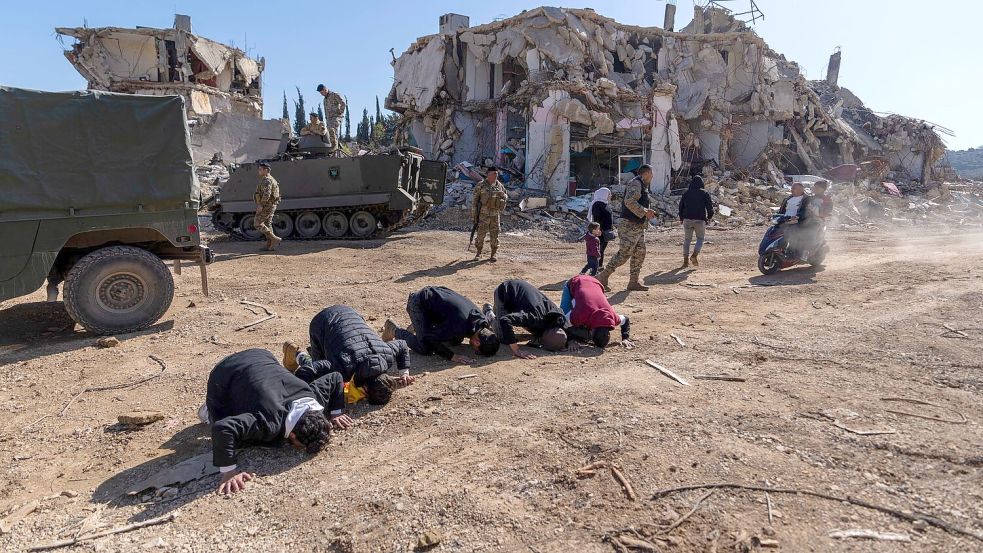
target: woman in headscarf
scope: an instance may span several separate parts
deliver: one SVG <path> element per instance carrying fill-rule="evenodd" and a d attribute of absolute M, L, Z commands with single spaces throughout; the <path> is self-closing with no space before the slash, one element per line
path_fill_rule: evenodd
<path fill-rule="evenodd" d="M 613 229 L 613 214 L 609 205 L 611 194 L 611 190 L 605 186 L 596 190 L 593 195 L 591 203 L 588 210 L 587 217 L 587 222 L 597 222 L 600 226 L 602 233 L 600 237 L 600 256 L 598 262 L 599 268 L 603 268 L 605 251 L 606 247 L 610 241 L 614 240 L 615 236 Z"/>

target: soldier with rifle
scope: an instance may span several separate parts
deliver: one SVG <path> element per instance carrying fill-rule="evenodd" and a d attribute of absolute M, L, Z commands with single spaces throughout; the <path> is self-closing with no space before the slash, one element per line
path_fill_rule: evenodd
<path fill-rule="evenodd" d="M 473 196 L 472 209 L 472 219 L 474 223 L 472 235 L 476 250 L 475 261 L 480 259 L 486 235 L 489 235 L 491 248 L 490 262 L 495 262 L 498 248 L 498 237 L 500 229 L 500 216 L 506 206 L 507 194 L 503 184 L 498 181 L 498 170 L 494 167 L 489 167 L 483 181 L 476 186 Z"/>

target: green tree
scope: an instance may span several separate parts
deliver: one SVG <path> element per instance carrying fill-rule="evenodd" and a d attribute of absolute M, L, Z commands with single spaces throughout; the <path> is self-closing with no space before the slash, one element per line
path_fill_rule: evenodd
<path fill-rule="evenodd" d="M 287 98 L 284 90 L 283 92 L 283 98 L 282 115 L 282 119 L 285 119 L 289 125 L 290 117 L 288 107 Z"/>
<path fill-rule="evenodd" d="M 367 143 L 370 141 L 371 125 L 371 121 L 368 114 L 368 110 L 363 108 L 363 116 L 361 121 L 358 125 L 356 135 L 356 140 L 361 143 Z"/>
<path fill-rule="evenodd" d="M 302 128 L 306 125 L 307 117 L 303 95 L 298 87 L 296 87 L 298 98 L 298 100 L 294 102 L 295 106 L 295 114 L 294 129 L 296 134 L 299 135 Z"/>
<path fill-rule="evenodd" d="M 382 122 L 383 120 L 383 116 L 380 107 L 379 97 L 377 95 L 375 99 L 376 101 L 376 110 L 375 123 L 378 124 Z"/>
<path fill-rule="evenodd" d="M 352 139 L 351 131 L 351 127 L 350 112 L 348 106 L 348 100 L 346 96 L 345 101 L 345 114 L 344 121 L 345 127 L 344 140 L 349 143 Z"/>
<path fill-rule="evenodd" d="M 322 104 L 318 104 L 317 111 L 319 119 L 323 122 L 325 122 L 325 119 Z"/>

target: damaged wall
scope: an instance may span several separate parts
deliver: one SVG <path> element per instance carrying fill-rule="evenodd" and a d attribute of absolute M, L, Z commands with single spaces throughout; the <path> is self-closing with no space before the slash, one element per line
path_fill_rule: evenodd
<path fill-rule="evenodd" d="M 868 111 L 860 118 L 853 116 L 861 107 L 845 108 L 835 83 L 806 81 L 797 65 L 770 49 L 762 39 L 723 8 L 696 8 L 694 21 L 680 32 L 624 25 L 590 10 L 541 7 L 492 23 L 469 28 L 467 17 L 448 14 L 440 33 L 420 38 L 394 62 L 394 84 L 385 106 L 400 113 L 418 143 L 431 143 L 430 155 L 451 162 L 481 163 L 492 148 L 475 146 L 475 135 L 459 127 L 453 113 L 468 112 L 469 119 L 491 127 L 501 125 L 500 108 L 505 105 L 525 122 L 525 138 L 508 143 L 524 152 L 526 186 L 561 193 L 570 175 L 569 154 L 553 155 L 558 144 L 578 152 L 601 146 L 630 154 L 642 154 L 645 160 L 670 169 L 668 180 L 716 166 L 719 171 L 757 172 L 772 181 L 782 179 L 781 173 L 823 172 L 843 163 L 857 163 L 875 154 L 883 155 L 892 168 L 918 179 L 931 178 L 932 168 L 942 154 L 934 128 L 908 118 L 880 118 Z M 672 86 L 671 105 L 660 121 L 654 101 L 655 90 Z M 545 158 L 568 165 L 543 170 Z M 496 129 L 497 143 L 513 129 Z M 648 119 L 648 126 L 620 122 Z M 592 187 L 608 184 L 594 181 Z"/>
<path fill-rule="evenodd" d="M 65 53 L 66 57 L 87 80 L 89 89 L 127 93 L 161 95 L 177 94 L 185 97 L 189 118 L 212 115 L 217 112 L 240 113 L 255 117 L 262 117 L 261 76 L 265 60 L 253 60 L 239 50 L 190 33 L 190 17 L 176 16 L 174 29 L 142 28 L 129 29 L 113 27 L 93 28 L 55 28 L 57 35 L 75 38 L 75 42 Z"/>

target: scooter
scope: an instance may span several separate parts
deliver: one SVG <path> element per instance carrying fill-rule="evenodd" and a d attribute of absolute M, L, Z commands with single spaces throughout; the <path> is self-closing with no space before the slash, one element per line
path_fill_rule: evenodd
<path fill-rule="evenodd" d="M 809 255 L 808 259 L 799 258 L 800 252 L 790 251 L 788 242 L 785 237 L 785 230 L 792 217 L 784 215 L 775 215 L 773 219 L 773 224 L 766 232 L 759 246 L 758 268 L 763 275 L 770 275 L 789 267 L 800 264 L 808 264 L 812 266 L 821 266 L 829 252 L 829 247 L 825 240 L 825 225 L 821 230 L 818 243 Z"/>

